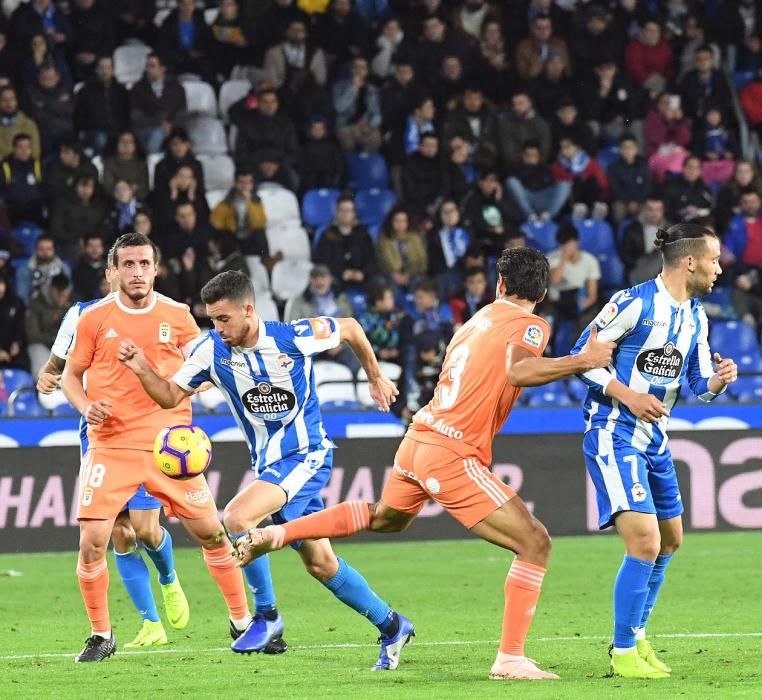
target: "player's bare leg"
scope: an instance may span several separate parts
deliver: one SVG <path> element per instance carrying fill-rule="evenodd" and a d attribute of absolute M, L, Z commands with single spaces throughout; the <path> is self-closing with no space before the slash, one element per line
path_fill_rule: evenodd
<path fill-rule="evenodd" d="M 496 680 L 549 680 L 558 679 L 558 675 L 538 669 L 535 662 L 525 656 L 524 645 L 535 611 L 551 550 L 551 540 L 544 525 L 530 514 L 520 497 L 515 496 L 472 528 L 472 532 L 485 540 L 516 553 L 505 584 L 505 607 L 500 647 L 490 673 L 490 678 Z"/>

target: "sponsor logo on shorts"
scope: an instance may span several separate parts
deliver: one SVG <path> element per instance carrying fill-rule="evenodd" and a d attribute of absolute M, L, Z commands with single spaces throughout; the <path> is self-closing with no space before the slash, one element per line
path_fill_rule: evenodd
<path fill-rule="evenodd" d="M 289 416 L 296 405 L 296 398 L 293 393 L 282 388 L 273 385 L 266 381 L 259 381 L 255 387 L 242 394 L 241 400 L 248 411 L 261 419 L 271 421 L 282 420 Z"/>
<path fill-rule="evenodd" d="M 245 361 L 236 361 L 225 358 L 220 359 L 220 363 L 226 366 L 235 367 L 239 368 L 246 369 L 246 365 Z"/>
<path fill-rule="evenodd" d="M 428 492 L 434 495 L 439 494 L 441 490 L 441 486 L 437 479 L 430 477 L 425 480 L 425 487 Z"/>
<path fill-rule="evenodd" d="M 195 505 L 203 505 L 211 500 L 211 493 L 205 488 L 192 491 L 186 491 L 184 495 L 186 501 Z"/>
<path fill-rule="evenodd" d="M 423 483 L 414 473 L 406 470 L 401 467 L 395 463 L 394 470 L 401 475 L 425 487 Z"/>
<path fill-rule="evenodd" d="M 159 326 L 159 342 L 164 343 L 168 343 L 170 340 L 171 332 L 171 328 L 169 322 L 162 322 Z"/>
<path fill-rule="evenodd" d="M 610 302 L 600 312 L 595 322 L 598 328 L 605 328 L 616 317 L 619 312 L 618 305 L 614 302 Z"/>
<path fill-rule="evenodd" d="M 540 348 L 543 340 L 543 330 L 538 326 L 532 325 L 527 327 L 523 338 L 523 342 L 536 348 Z"/>
<path fill-rule="evenodd" d="M 663 348 L 645 350 L 639 354 L 636 360 L 636 365 L 641 374 L 653 385 L 667 385 L 677 380 L 680 375 L 684 360 L 682 355 L 672 342 L 668 342 Z"/>
<path fill-rule="evenodd" d="M 647 493 L 642 485 L 637 481 L 633 486 L 631 490 L 631 494 L 634 502 L 637 503 L 642 502 L 647 498 Z"/>

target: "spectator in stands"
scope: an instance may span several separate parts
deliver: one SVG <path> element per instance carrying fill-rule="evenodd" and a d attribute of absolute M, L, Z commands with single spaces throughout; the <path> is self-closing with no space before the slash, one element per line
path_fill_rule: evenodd
<path fill-rule="evenodd" d="M 421 94 L 418 98 L 411 113 L 407 116 L 404 133 L 404 152 L 409 155 L 418 149 L 424 134 L 435 132 L 434 125 L 434 121 L 436 113 L 433 100 L 429 96 Z"/>
<path fill-rule="evenodd" d="M 106 251 L 103 239 L 97 234 L 86 234 L 83 238 L 84 242 L 83 250 L 72 271 L 73 294 L 75 300 L 89 300 L 99 297 L 100 285 L 104 275 L 106 263 Z"/>
<path fill-rule="evenodd" d="M 448 150 L 447 174 L 449 187 L 449 195 L 460 202 L 476 179 L 477 170 L 471 161 L 471 150 L 468 142 L 458 136 L 454 136 L 449 139 Z"/>
<path fill-rule="evenodd" d="M 17 77 L 19 68 L 19 55 L 9 38 L 7 34 L 7 26 L 0 26 L 0 75 Z"/>
<path fill-rule="evenodd" d="M 762 199 L 756 191 L 748 190 L 740 196 L 740 213 L 731 220 L 729 228 L 724 238 L 722 265 L 724 270 L 724 283 L 732 286 L 733 290 L 732 302 L 736 314 L 745 321 L 751 323 L 758 329 L 762 319 Z"/>
<path fill-rule="evenodd" d="M 63 258 L 70 261 L 75 260 L 81 252 L 82 237 L 84 233 L 99 232 L 103 224 L 106 213 L 106 207 L 98 190 L 97 181 L 90 175 L 81 175 L 76 182 L 74 194 L 61 200 L 59 205 L 54 209 L 50 226 L 50 233 L 55 241 L 57 249 Z"/>
<path fill-rule="evenodd" d="M 553 34 L 553 22 L 549 14 L 536 14 L 532 20 L 530 26 L 530 36 L 520 41 L 516 48 L 515 62 L 518 75 L 522 81 L 527 81 L 540 75 L 551 54 L 555 52 L 560 54 L 566 67 L 570 65 L 569 55 L 566 41 L 562 38 Z"/>
<path fill-rule="evenodd" d="M 437 113 L 444 114 L 453 107 L 463 92 L 467 83 L 467 75 L 464 70 L 461 60 L 458 55 L 446 55 L 443 60 L 439 72 L 432 85 L 432 96 Z"/>
<path fill-rule="evenodd" d="M 762 65 L 760 65 L 754 80 L 743 87 L 740 92 L 740 100 L 744 114 L 751 128 L 757 132 L 758 136 L 762 137 Z M 0 111 L 2 111 L 2 93 L 0 93 Z M 762 40 L 758 38 L 757 40 L 762 48 Z"/>
<path fill-rule="evenodd" d="M 368 55 L 371 45 L 371 37 L 368 25 L 362 16 L 353 9 L 351 0 L 331 0 L 328 10 L 317 19 L 316 26 L 316 40 L 325 53 L 328 64 L 340 65 L 356 57 Z"/>
<path fill-rule="evenodd" d="M 48 199 L 53 209 L 61 199 L 74 191 L 74 186 L 78 177 L 82 175 L 88 175 L 97 179 L 98 175 L 97 169 L 83 153 L 82 145 L 74 139 L 67 139 L 59 147 L 58 156 L 47 165 L 44 176 Z"/>
<path fill-rule="evenodd" d="M 472 318 L 475 313 L 494 300 L 494 295 L 490 292 L 486 274 L 484 268 L 471 268 L 466 271 L 464 287 L 450 299 L 449 304 L 452 312 L 455 331 Z"/>
<path fill-rule="evenodd" d="M 108 0 L 75 0 L 71 9 L 70 19 L 75 31 L 69 44 L 69 50 L 73 57 L 75 74 L 78 81 L 84 81 L 92 76 L 99 56 L 110 56 L 116 47 L 116 33 L 112 13 L 108 5 Z"/>
<path fill-rule="evenodd" d="M 663 35 L 662 27 L 656 18 L 648 18 L 642 24 L 638 37 L 631 40 L 625 50 L 625 63 L 628 74 L 635 82 L 648 90 L 652 98 L 662 92 L 673 75 L 672 58 L 672 50 L 669 43 Z"/>
<path fill-rule="evenodd" d="M 556 237 L 559 247 L 547 255 L 550 268 L 550 283 L 548 294 L 549 300 L 553 305 L 556 323 L 569 322 L 573 324 L 575 337 L 579 327 L 585 325 L 596 311 L 598 302 L 598 284 L 601 277 L 600 265 L 596 257 L 579 247 L 579 233 L 572 223 L 565 221 L 560 224 Z"/>
<path fill-rule="evenodd" d="M 38 372 L 46 363 L 63 317 L 71 305 L 72 301 L 72 288 L 70 280 L 65 274 L 58 274 L 51 278 L 48 285 L 31 300 L 26 316 L 25 323 L 26 339 L 28 344 L 27 349 L 29 355 L 31 372 L 33 376 L 37 376 Z"/>
<path fill-rule="evenodd" d="M 472 83 L 467 85 L 461 97 L 453 109 L 445 115 L 443 129 L 443 138 L 449 143 L 453 137 L 459 137 L 468 143 L 469 150 L 474 153 L 470 160 L 478 167 L 494 167 L 497 157 L 497 144 L 496 117 L 493 107 L 486 103 L 482 89 L 476 84 Z"/>
<path fill-rule="evenodd" d="M 508 51 L 501 23 L 497 20 L 488 18 L 483 22 L 479 47 L 480 55 L 474 72 L 483 88 L 486 96 L 499 107 L 508 104 L 518 82 L 518 77 L 514 71 L 511 57 Z"/>
<path fill-rule="evenodd" d="M 630 284 L 638 284 L 654 277 L 661 271 L 662 259 L 660 251 L 655 247 L 655 242 L 659 229 L 667 229 L 670 224 L 665 218 L 665 206 L 663 200 L 654 195 L 648 197 L 636 219 L 627 225 L 623 232 L 619 252 Z"/>
<path fill-rule="evenodd" d="M 169 264 L 174 266 L 176 270 L 180 270 L 181 264 L 189 249 L 193 250 L 194 258 L 193 264 L 189 267 L 194 268 L 196 258 L 205 255 L 208 247 L 208 241 L 212 238 L 213 230 L 209 224 L 198 220 L 194 206 L 188 202 L 177 204 L 175 210 L 174 223 L 161 239 L 160 247 Z"/>
<path fill-rule="evenodd" d="M 102 180 L 102 186 L 106 192 L 113 192 L 117 180 L 124 180 L 130 184 L 139 200 L 145 201 L 149 193 L 148 178 L 148 173 L 145 155 L 142 151 L 135 133 L 131 131 L 123 131 L 118 136 L 115 143 L 106 152 Z"/>
<path fill-rule="evenodd" d="M 526 219 L 533 221 L 540 219 L 546 221 L 556 218 L 568 199 L 572 189 L 571 184 L 565 181 L 556 182 L 549 166 L 541 160 L 539 143 L 532 141 L 528 141 L 523 144 L 521 162 L 506 180 L 506 187 Z"/>
<path fill-rule="evenodd" d="M 509 227 L 510 212 L 503 196 L 503 191 L 497 172 L 493 170 L 487 170 L 480 174 L 475 184 L 469 191 L 462 203 L 461 208 L 464 226 L 471 234 L 472 240 L 479 243 L 486 256 L 493 257 L 498 257 L 504 246 L 505 235 Z"/>
<path fill-rule="evenodd" d="M 59 72 L 65 85 L 71 88 L 73 84 L 72 75 L 64 54 L 48 37 L 40 33 L 34 35 L 31 39 L 27 51 L 27 57 L 23 65 L 20 78 L 22 83 L 27 85 L 36 83 L 41 69 L 47 66 L 54 66 Z"/>
<path fill-rule="evenodd" d="M 415 218 L 420 219 L 433 215 L 438 207 L 442 197 L 449 195 L 449 180 L 447 170 L 443 167 L 443 163 L 439 148 L 439 140 L 435 133 L 430 132 L 423 135 L 416 152 L 408 156 L 402 174 L 402 183 L 403 199 Z"/>
<path fill-rule="evenodd" d="M 29 361 L 27 356 L 24 323 L 26 308 L 24 303 L 13 291 L 9 284 L 9 273 L 4 269 L 0 269 L 0 369 L 29 369 Z"/>
<path fill-rule="evenodd" d="M 215 229 L 232 234 L 240 251 L 245 255 L 257 255 L 266 264 L 275 262 L 270 260 L 269 248 L 265 231 L 267 222 L 263 205 L 256 192 L 256 185 L 253 172 L 240 168 L 235 175 L 235 183 L 226 196 L 211 212 L 210 223 Z"/>
<path fill-rule="evenodd" d="M 38 33 L 45 36 L 56 46 L 64 46 L 73 32 L 69 21 L 64 12 L 57 8 L 53 0 L 31 0 L 28 2 L 18 5 L 11 16 L 9 33 L 16 45 L 22 47 L 28 45 L 31 38 Z"/>
<path fill-rule="evenodd" d="M 103 227 L 103 234 L 107 237 L 109 242 L 114 241 L 121 234 L 133 231 L 135 218 L 144 204 L 139 201 L 133 184 L 123 179 L 117 179 L 112 192 L 113 198 L 112 206 L 106 217 Z"/>
<path fill-rule="evenodd" d="M 212 45 L 212 35 L 205 21 L 203 11 L 196 8 L 195 0 L 177 0 L 177 5 L 164 20 L 159 30 L 157 44 L 158 52 L 166 64 L 175 74 L 190 73 L 198 75 L 208 82 L 213 82 L 215 79 L 210 52 Z"/>
<path fill-rule="evenodd" d="M 694 62 L 695 68 L 687 73 L 681 80 L 678 86 L 678 93 L 681 97 L 681 101 L 684 112 L 697 122 L 701 122 L 711 107 L 720 109 L 723 117 L 727 119 L 731 116 L 733 108 L 731 91 L 723 73 L 714 66 L 714 54 L 711 47 L 706 44 L 697 48 L 694 55 Z"/>
<path fill-rule="evenodd" d="M 180 122 L 185 116 L 187 106 L 184 89 L 176 79 L 167 74 L 167 68 L 159 54 L 152 52 L 147 56 L 144 75 L 139 82 L 134 85 L 130 92 L 130 115 L 131 123 L 147 153 L 151 154 L 160 152 L 165 137 L 170 134 L 172 127 Z"/>
<path fill-rule="evenodd" d="M 168 193 L 170 182 L 181 166 L 190 166 L 200 194 L 204 194 L 205 190 L 203 168 L 200 162 L 191 151 L 191 142 L 185 127 L 174 127 L 165 141 L 165 155 L 156 165 L 154 172 L 153 185 L 154 192 L 160 195 Z"/>
<path fill-rule="evenodd" d="M 150 214 L 145 210 L 137 210 L 133 224 L 135 232 L 150 237 L 152 236 L 153 223 Z"/>
<path fill-rule="evenodd" d="M 723 123 L 723 112 L 718 108 L 709 106 L 701 123 L 694 127 L 694 136 L 693 153 L 703 159 L 702 174 L 705 182 L 710 185 L 717 183 L 722 184 L 730 178 L 734 170 L 736 158 L 740 151 L 738 141 L 734 132 Z"/>
<path fill-rule="evenodd" d="M 681 107 L 680 96 L 664 93 L 658 97 L 655 106 L 651 108 L 644 121 L 645 154 L 649 161 L 649 168 L 655 180 L 661 181 L 666 173 L 676 173 L 680 171 L 692 138 L 690 120 L 685 117 Z"/>
<path fill-rule="evenodd" d="M 69 264 L 56 255 L 55 243 L 52 237 L 46 234 L 42 234 L 36 239 L 34 253 L 26 263 L 16 271 L 16 293 L 27 307 L 31 299 L 47 286 L 49 281 L 56 275 L 63 274 L 69 278 L 71 273 Z"/>
<path fill-rule="evenodd" d="M 22 111 L 18 109 L 18 101 L 16 92 L 14 88 L 7 85 L 0 88 L 0 158 L 4 158 L 10 154 L 12 150 L 14 137 L 21 133 L 26 134 L 31 138 L 33 158 L 39 159 L 41 155 L 40 146 L 40 136 L 36 123 Z"/>
<path fill-rule="evenodd" d="M 225 79 L 229 78 L 234 67 L 238 65 L 245 66 L 254 63 L 251 54 L 251 46 L 255 41 L 255 26 L 251 23 L 245 22 L 238 0 L 219 0 L 219 13 L 211 25 L 210 29 L 212 37 L 210 52 L 213 67 L 217 76 L 221 76 Z"/>
<path fill-rule="evenodd" d="M 368 309 L 360 314 L 358 318 L 378 360 L 400 363 L 401 359 L 400 344 L 400 315 L 397 311 L 393 291 L 390 286 L 381 284 L 371 284 L 368 290 Z"/>
<path fill-rule="evenodd" d="M 711 193 L 705 184 L 702 177 L 702 160 L 696 156 L 688 156 L 683 163 L 682 174 L 666 182 L 663 189 L 667 216 L 672 222 L 689 221 L 698 217 L 704 217 L 710 215 L 712 204 L 712 198 Z"/>
<path fill-rule="evenodd" d="M 382 121 L 382 116 L 378 88 L 367 80 L 369 71 L 367 59 L 362 56 L 356 56 L 351 62 L 349 78 L 338 80 L 333 86 L 333 104 L 336 115 L 337 136 L 342 148 L 345 152 L 360 151 L 377 152 L 381 145 L 381 135 L 380 128 Z"/>
<path fill-rule="evenodd" d="M 73 124 L 74 100 L 71 89 L 62 82 L 60 74 L 54 66 L 46 65 L 40 69 L 36 83 L 27 86 L 26 95 L 26 111 L 38 126 L 42 140 L 41 145 L 42 154 L 46 157 L 55 151 L 63 140 L 72 136 L 74 128 Z"/>
<path fill-rule="evenodd" d="M 735 70 L 752 70 L 762 65 L 762 10 L 754 0 L 741 0 L 741 2 L 722 2 L 717 10 L 712 22 L 718 42 L 727 53 L 731 48 L 735 56 Z"/>
<path fill-rule="evenodd" d="M 713 213 L 716 232 L 722 232 L 726 230 L 731 218 L 740 213 L 740 197 L 742 193 L 748 190 L 756 191 L 762 198 L 762 179 L 756 167 L 750 160 L 738 160 L 735 165 L 734 173 L 731 178 L 719 191 Z"/>
<path fill-rule="evenodd" d="M 557 152 L 560 147 L 561 140 L 565 138 L 572 138 L 588 155 L 595 156 L 597 150 L 596 137 L 590 125 L 582 119 L 576 104 L 572 98 L 567 96 L 561 99 L 552 121 L 553 140 L 552 145 L 553 152 Z"/>
<path fill-rule="evenodd" d="M 394 58 L 397 51 L 402 47 L 405 40 L 405 33 L 402 28 L 399 18 L 391 16 L 384 21 L 375 43 L 377 50 L 371 62 L 371 69 L 374 77 L 381 80 L 389 79 L 393 77 L 395 64 Z"/>
<path fill-rule="evenodd" d="M 227 271 L 237 271 L 249 276 L 250 272 L 246 260 L 239 250 L 235 239 L 226 232 L 214 230 L 208 242 L 206 255 L 200 256 L 195 265 L 196 282 L 191 287 L 196 291 L 193 300 L 193 315 L 200 318 L 206 317 L 205 306 L 200 300 L 200 290 L 213 277 L 220 273 Z"/>
<path fill-rule="evenodd" d="M 404 159 L 405 151 L 405 134 L 408 115 L 412 112 L 422 92 L 420 86 L 416 83 L 412 57 L 410 53 L 400 49 L 393 57 L 393 76 L 383 84 L 380 94 L 384 143 L 384 155 L 391 168 L 393 178 L 395 172 Z"/>
<path fill-rule="evenodd" d="M 575 73 L 580 76 L 588 76 L 592 74 L 594 69 L 604 61 L 611 61 L 615 64 L 620 62 L 623 54 L 622 36 L 616 29 L 613 22 L 613 17 L 605 3 L 595 1 L 584 5 L 581 13 L 582 27 L 571 34 L 571 53 L 573 58 Z"/>
<path fill-rule="evenodd" d="M 438 213 L 438 221 L 428 233 L 427 242 L 428 271 L 438 285 L 439 297 L 443 299 L 449 299 L 461 286 L 463 281 L 463 260 L 471 240 L 469 233 L 461 224 L 459 207 L 456 200 L 447 198 L 443 201 Z"/>
<path fill-rule="evenodd" d="M 155 0 L 108 0 L 113 13 L 118 41 L 120 45 L 130 38 L 138 39 L 148 45 L 154 43 L 156 30 L 154 19 L 156 13 Z"/>
<path fill-rule="evenodd" d="M 695 11 L 683 15 L 682 22 L 682 37 L 673 37 L 678 41 L 675 47 L 675 54 L 679 50 L 680 54 L 677 79 L 681 78 L 695 67 L 695 51 L 700 47 L 707 44 L 705 29 L 702 25 L 702 20 Z M 708 43 L 714 55 L 714 62 L 716 66 L 720 65 L 722 54 L 719 46 L 715 43 Z"/>
<path fill-rule="evenodd" d="M 195 176 L 192 164 L 182 164 L 170 180 L 166 191 L 154 190 L 152 207 L 154 215 L 154 220 L 158 228 L 162 229 L 170 224 L 174 217 L 175 210 L 178 204 L 185 203 L 191 203 L 196 211 L 196 217 L 199 221 L 207 222 L 209 218 L 209 211 L 207 201 Z"/>
<path fill-rule="evenodd" d="M 309 117 L 306 128 L 306 138 L 299 149 L 300 161 L 298 170 L 300 186 L 303 193 L 311 189 L 326 188 L 338 188 L 343 180 L 344 168 L 344 158 L 335 140 L 329 132 L 327 119 L 324 115 L 316 113 Z"/>
<path fill-rule="evenodd" d="M 352 286 L 364 287 L 372 278 L 375 273 L 376 265 L 373 242 L 366 228 L 357 221 L 355 205 L 352 196 L 341 196 L 337 202 L 334 222 L 325 230 L 318 243 L 313 258 L 314 262 L 327 265 L 334 279 L 345 287 Z"/>
<path fill-rule="evenodd" d="M 0 195 L 12 224 L 16 225 L 22 221 L 32 221 L 40 225 L 43 219 L 45 198 L 43 186 L 42 167 L 40 161 L 32 156 L 32 138 L 26 133 L 17 133 L 13 139 L 12 153 L 2 160 L 2 178 L 0 186 Z"/>
<path fill-rule="evenodd" d="M 630 134 L 624 134 L 619 141 L 619 157 L 610 164 L 607 170 L 607 177 L 611 193 L 611 205 L 614 222 L 618 223 L 625 218 L 635 216 L 651 191 L 651 179 L 645 159 L 640 155 L 636 138 Z"/>
<path fill-rule="evenodd" d="M 88 79 L 75 96 L 74 127 L 80 132 L 85 145 L 93 150 L 96 155 L 100 155 L 110 139 L 126 128 L 129 116 L 129 103 L 127 90 L 114 77 L 113 58 L 109 55 L 97 57 L 94 76 Z"/>
<path fill-rule="evenodd" d="M 580 219 L 587 218 L 589 211 L 594 219 L 605 219 L 608 214 L 608 207 L 606 203 L 609 199 L 608 182 L 605 173 L 596 160 L 583 150 L 573 137 L 568 136 L 561 139 L 558 159 L 552 164 L 552 172 L 556 182 L 568 182 L 571 186 L 571 200 L 573 204 L 573 216 Z"/>
<path fill-rule="evenodd" d="M 379 272 L 386 276 L 397 290 L 407 291 L 421 275 L 426 273 L 428 266 L 426 245 L 422 234 L 411 226 L 410 215 L 403 206 L 395 206 L 388 214 L 381 228 L 376 254 Z"/>
<path fill-rule="evenodd" d="M 287 114 L 281 109 L 278 95 L 274 90 L 266 88 L 258 94 L 255 106 L 249 106 L 250 102 L 246 97 L 232 106 L 229 113 L 231 120 L 239 129 L 236 146 L 236 156 L 239 163 L 249 165 L 266 160 L 278 163 L 288 174 L 291 189 L 296 189 L 297 181 L 295 166 L 298 161 L 298 142 L 296 129 Z"/>
<path fill-rule="evenodd" d="M 417 72 L 422 83 L 431 88 L 435 78 L 439 75 L 443 61 L 446 56 L 458 56 L 467 73 L 470 69 L 471 58 L 469 48 L 457 39 L 454 33 L 450 32 L 441 17 L 436 14 L 429 14 L 422 20 L 422 35 L 417 46 Z"/>
<path fill-rule="evenodd" d="M 548 122 L 536 113 L 530 96 L 524 91 L 520 91 L 513 95 L 511 102 L 511 110 L 508 114 L 499 116 L 497 124 L 498 138 L 499 160 L 502 169 L 507 172 L 520 162 L 522 145 L 527 141 L 534 141 L 540 144 L 541 158 L 545 163 L 550 155 L 551 141 L 551 131 Z"/>
<path fill-rule="evenodd" d="M 547 120 L 552 120 L 563 101 L 572 101 L 571 96 L 575 90 L 575 84 L 569 76 L 569 66 L 565 63 L 564 55 L 556 49 L 551 49 L 550 54 L 544 65 L 542 72 L 527 83 L 527 88 L 540 115 Z"/>

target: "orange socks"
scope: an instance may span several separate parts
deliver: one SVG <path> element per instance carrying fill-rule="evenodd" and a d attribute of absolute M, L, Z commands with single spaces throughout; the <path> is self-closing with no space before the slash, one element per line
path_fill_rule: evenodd
<path fill-rule="evenodd" d="M 508 574 L 505 585 L 505 604 L 503 624 L 500 647 L 501 652 L 517 656 L 523 656 L 526 638 L 534 616 L 536 605 L 540 596 L 541 586 L 546 570 L 541 566 L 514 559 Z"/>
<path fill-rule="evenodd" d="M 204 558 L 210 573 L 215 580 L 227 604 L 231 619 L 238 620 L 249 615 L 249 611 L 242 573 L 231 554 L 230 544 L 213 550 L 203 549 Z"/>
<path fill-rule="evenodd" d="M 296 540 L 328 538 L 343 538 L 369 528 L 370 524 L 370 512 L 371 504 L 359 501 L 348 501 L 318 512 L 281 525 L 285 532 L 284 546 Z"/>
<path fill-rule="evenodd" d="M 106 559 L 91 563 L 85 563 L 79 558 L 76 570 L 82 595 L 93 632 L 105 633 L 109 632 L 111 628 L 108 606 L 108 598 L 109 574 Z"/>

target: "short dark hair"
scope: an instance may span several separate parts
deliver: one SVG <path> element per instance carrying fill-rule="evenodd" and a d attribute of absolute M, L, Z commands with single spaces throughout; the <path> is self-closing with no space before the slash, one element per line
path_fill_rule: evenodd
<path fill-rule="evenodd" d="M 572 240 L 579 240 L 580 236 L 576 227 L 572 223 L 565 221 L 559 225 L 556 235 L 556 240 L 559 245 L 563 245 Z"/>
<path fill-rule="evenodd" d="M 633 134 L 629 133 L 625 133 L 620 137 L 619 142 L 619 146 L 627 142 L 634 142 L 637 146 L 638 142 L 637 139 Z"/>
<path fill-rule="evenodd" d="M 522 142 L 521 147 L 522 152 L 528 149 L 535 149 L 541 152 L 541 145 L 539 141 L 535 139 L 528 139 Z"/>
<path fill-rule="evenodd" d="M 50 288 L 59 291 L 65 291 L 71 287 L 71 282 L 69 278 L 65 273 L 61 272 L 53 276 L 50 280 Z"/>
<path fill-rule="evenodd" d="M 253 169 L 247 166 L 240 166 L 235 170 L 234 181 L 242 177 L 251 177 L 256 179 L 254 174 Z"/>
<path fill-rule="evenodd" d="M 377 303 L 383 299 L 387 292 L 392 292 L 392 288 L 388 284 L 376 283 L 370 286 L 368 290 L 368 305 L 371 309 Z"/>
<path fill-rule="evenodd" d="M 207 305 L 213 304 L 223 299 L 227 299 L 242 303 L 255 300 L 255 292 L 250 278 L 241 272 L 231 270 L 220 273 L 207 282 L 201 290 L 201 301 Z"/>
<path fill-rule="evenodd" d="M 672 267 L 678 265 L 681 260 L 688 256 L 697 256 L 703 253 L 706 246 L 705 237 L 719 238 L 716 233 L 711 227 L 690 222 L 674 224 L 667 230 L 659 229 L 656 236 L 655 245 L 661 252 L 665 266 Z"/>
<path fill-rule="evenodd" d="M 473 266 L 475 267 L 470 267 L 466 270 L 465 275 L 466 279 L 473 277 L 477 275 L 484 275 L 486 278 L 486 271 L 483 267 Z"/>
<path fill-rule="evenodd" d="M 497 272 L 505 284 L 505 296 L 513 296 L 536 303 L 541 300 L 547 289 L 549 278 L 549 263 L 542 253 L 532 248 L 505 249 L 497 262 Z"/>
<path fill-rule="evenodd" d="M 438 296 L 438 288 L 435 282 L 431 279 L 427 277 L 422 277 L 418 282 L 415 287 L 416 292 L 420 291 L 426 293 L 432 293 Z"/>
<path fill-rule="evenodd" d="M 108 253 L 107 260 L 110 266 L 116 267 L 118 264 L 118 251 L 121 249 L 131 247 L 150 246 L 152 250 L 154 262 L 159 263 L 159 252 L 155 242 L 145 235 L 133 232 L 129 232 L 119 236 L 111 248 Z"/>
<path fill-rule="evenodd" d="M 31 136 L 27 133 L 17 133 L 12 140 L 12 144 L 15 148 L 18 142 L 26 140 L 27 141 L 32 141 Z"/>

